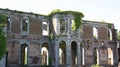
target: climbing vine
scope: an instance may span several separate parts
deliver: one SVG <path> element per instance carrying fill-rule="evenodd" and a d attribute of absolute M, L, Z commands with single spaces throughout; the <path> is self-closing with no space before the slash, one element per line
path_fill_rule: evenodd
<path fill-rule="evenodd" d="M 76 12 L 72 13 L 74 17 L 74 21 L 72 25 L 72 30 L 76 30 L 82 25 L 82 21 L 83 15 L 82 15 L 78 13 L 74 13 Z"/>
<path fill-rule="evenodd" d="M 57 14 L 61 14 L 61 15 L 65 14 L 69 14 L 68 13 L 73 15 L 74 17 L 74 22 L 72 22 L 72 27 L 71 25 L 72 30 L 77 30 L 82 24 L 82 19 L 84 16 L 81 12 L 69 11 L 61 11 L 58 9 L 54 10 L 47 16 L 52 17 L 52 15 Z"/>

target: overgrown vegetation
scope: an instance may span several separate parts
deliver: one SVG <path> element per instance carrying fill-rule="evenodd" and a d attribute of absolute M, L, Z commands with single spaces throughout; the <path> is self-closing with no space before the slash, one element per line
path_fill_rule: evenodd
<path fill-rule="evenodd" d="M 95 64 L 91 65 L 91 67 L 103 67 L 103 66 Z"/>
<path fill-rule="evenodd" d="M 82 20 L 83 16 L 84 15 L 80 14 L 74 12 L 72 13 L 75 18 L 74 19 L 73 25 L 72 26 L 72 30 L 77 30 L 82 24 Z"/>
<path fill-rule="evenodd" d="M 111 28 L 113 24 L 110 24 L 109 22 L 108 27 L 109 28 Z"/>
<path fill-rule="evenodd" d="M 3 27 L 6 26 L 7 18 L 5 15 L 1 14 L 0 15 L 0 59 L 2 59 L 2 58 L 6 52 L 6 39 L 5 34 L 2 30 Z"/>
<path fill-rule="evenodd" d="M 3 57 L 6 52 L 6 39 L 4 35 L 5 35 L 3 31 L 2 33 L 2 28 L 0 28 L 0 59 Z"/>
<path fill-rule="evenodd" d="M 7 25 L 6 22 L 7 24 L 7 17 L 5 15 L 1 14 L 0 15 L 0 27 L 3 27 Z"/>
<path fill-rule="evenodd" d="M 74 18 L 74 22 L 72 22 L 72 28 L 71 26 L 72 30 L 77 30 L 82 24 L 82 19 L 84 16 L 81 12 L 69 11 L 61 11 L 58 9 L 54 10 L 48 15 L 50 17 L 55 14 L 62 14 L 60 15 L 67 14 L 72 14 Z"/>

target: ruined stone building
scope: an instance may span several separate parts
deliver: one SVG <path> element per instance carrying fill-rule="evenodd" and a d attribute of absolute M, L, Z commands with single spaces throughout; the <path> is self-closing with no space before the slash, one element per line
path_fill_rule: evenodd
<path fill-rule="evenodd" d="M 77 13 L 82 15 L 82 13 L 73 11 L 65 11 L 65 13 L 60 12 L 53 13 L 49 16 L 36 14 L 10 10 L 0 9 L 0 14 L 4 14 L 6 15 L 8 20 L 7 25 L 6 38 L 7 36 L 7 43 L 6 62 L 6 67 L 21 67 L 25 66 L 32 67 L 40 67 L 44 66 L 55 67 L 89 67 L 94 64 L 98 64 L 103 66 L 106 67 L 116 67 L 118 63 L 118 54 L 116 40 L 116 31 L 114 28 L 114 24 L 108 23 L 99 22 L 95 21 L 81 20 L 81 26 L 75 30 L 72 30 L 72 25 L 75 20 L 75 16 L 71 13 Z"/>

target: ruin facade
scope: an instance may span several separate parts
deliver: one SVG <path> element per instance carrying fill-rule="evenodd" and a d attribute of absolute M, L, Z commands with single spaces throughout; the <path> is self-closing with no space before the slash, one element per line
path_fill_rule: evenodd
<path fill-rule="evenodd" d="M 72 23 L 75 19 L 70 10 L 69 12 L 65 14 L 58 13 L 52 14 L 51 17 L 49 17 L 45 15 L 41 15 L 30 13 L 21 12 L 17 12 L 9 10 L 0 9 L 0 14 L 4 14 L 6 15 L 8 20 L 7 25 L 6 31 L 7 43 L 6 62 L 6 67 L 21 67 L 25 66 L 32 67 L 40 67 L 44 66 L 55 67 L 89 67 L 94 64 L 98 64 L 104 67 L 117 67 L 118 63 L 118 56 L 116 38 L 116 31 L 114 28 L 114 24 L 95 21 L 81 20 L 82 21 L 82 25 L 76 30 L 73 30 L 71 29 Z"/>

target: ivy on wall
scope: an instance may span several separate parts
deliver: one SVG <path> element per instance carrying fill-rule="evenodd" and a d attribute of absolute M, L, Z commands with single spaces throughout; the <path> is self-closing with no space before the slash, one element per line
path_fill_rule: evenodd
<path fill-rule="evenodd" d="M 72 27 L 71 25 L 72 30 L 77 30 L 82 24 L 82 19 L 84 16 L 81 12 L 69 11 L 61 11 L 58 9 L 54 10 L 47 16 L 51 17 L 55 14 L 62 14 L 60 15 L 67 14 L 72 14 L 74 18 L 74 22 L 72 22 Z"/>
<path fill-rule="evenodd" d="M 110 24 L 109 22 L 108 27 L 109 28 L 111 28 L 113 24 Z"/>
<path fill-rule="evenodd" d="M 78 13 L 73 12 L 72 14 L 74 17 L 74 21 L 72 25 L 72 30 L 76 30 L 82 25 L 82 21 L 83 15 L 84 14 Z"/>
<path fill-rule="evenodd" d="M 2 14 L 0 14 L 0 26 L 3 27 L 7 25 L 6 22 L 7 24 L 7 16 Z"/>

